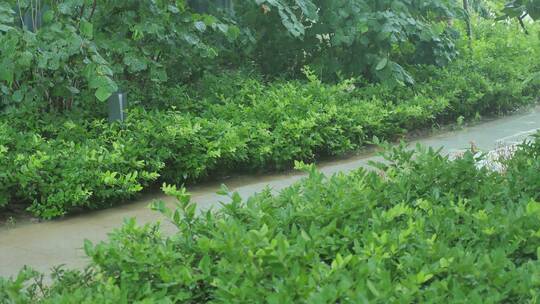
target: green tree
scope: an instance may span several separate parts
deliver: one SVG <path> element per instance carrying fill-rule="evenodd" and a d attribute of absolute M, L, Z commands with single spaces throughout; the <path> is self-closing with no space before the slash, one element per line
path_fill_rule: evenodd
<path fill-rule="evenodd" d="M 293 75 L 300 72 L 304 66 L 309 65 L 325 80 L 333 80 L 341 77 L 355 77 L 362 76 L 368 79 L 386 82 L 393 85 L 398 84 L 411 83 L 413 79 L 403 66 L 408 63 L 425 63 L 443 65 L 452 60 L 457 54 L 453 39 L 455 34 L 449 20 L 461 14 L 462 8 L 453 1 L 418 1 L 402 0 L 398 1 L 350 0 L 291 0 L 287 1 L 257 1 L 237 9 L 240 24 L 254 32 L 256 44 L 252 53 L 255 60 L 267 74 L 278 75 L 285 71 Z M 281 30 L 283 24 L 287 30 Z"/>
<path fill-rule="evenodd" d="M 172 1 L 168 0 L 144 1 L 69 0 L 65 1 L 47 0 L 10 0 L 0 4 L 0 88 L 2 92 L 0 106 L 12 106 L 24 101 L 28 102 L 45 103 L 49 109 L 69 109 L 75 104 L 107 99 L 119 86 L 132 92 L 131 96 L 144 100 L 151 99 L 153 94 L 160 94 L 163 87 L 174 86 L 189 81 L 203 69 L 214 64 L 218 53 L 227 43 L 238 35 L 236 26 L 223 23 L 211 15 L 195 13 L 185 0 Z M 44 6 L 50 8 L 43 13 Z"/>

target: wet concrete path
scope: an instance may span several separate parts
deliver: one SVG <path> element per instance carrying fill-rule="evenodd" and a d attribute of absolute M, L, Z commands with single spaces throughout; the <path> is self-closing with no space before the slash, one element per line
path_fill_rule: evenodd
<path fill-rule="evenodd" d="M 162 220 L 164 229 L 170 231 L 174 228 L 167 224 L 159 214 L 150 211 L 147 207 L 150 202 L 157 199 L 172 203 L 172 199 L 161 195 L 145 196 L 132 203 L 114 208 L 85 214 L 54 221 L 38 223 L 23 221 L 10 226 L 6 225 L 0 227 L 0 276 L 14 276 L 25 265 L 31 266 L 35 269 L 47 273 L 54 266 L 63 264 L 69 267 L 83 267 L 88 261 L 82 250 L 83 240 L 88 239 L 95 243 L 106 239 L 109 232 L 121 226 L 124 218 L 136 217 L 139 224 Z M 474 142 L 479 149 L 486 151 L 491 150 L 501 145 L 520 142 L 540 129 L 540 106 L 514 115 L 481 123 L 477 125 L 416 140 L 410 144 L 418 143 L 436 148 L 443 147 L 443 151 L 450 153 L 470 148 L 470 142 Z M 301 179 L 303 174 L 296 172 L 258 176 L 241 176 L 218 182 L 196 186 L 189 189 L 194 200 L 202 210 L 215 206 L 219 201 L 226 202 L 225 198 L 216 194 L 221 183 L 225 183 L 231 191 L 236 191 L 245 198 L 268 187 L 278 191 Z M 321 171 L 329 175 L 338 172 L 347 172 L 366 165 L 368 161 L 375 159 L 371 154 L 367 153 L 349 158 L 323 162 L 318 165 Z"/>

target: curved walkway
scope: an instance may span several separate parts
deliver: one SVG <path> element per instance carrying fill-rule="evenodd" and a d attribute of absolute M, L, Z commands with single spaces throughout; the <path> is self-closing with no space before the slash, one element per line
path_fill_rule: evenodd
<path fill-rule="evenodd" d="M 35 269 L 47 273 L 54 266 L 63 264 L 69 267 L 82 267 L 88 262 L 81 248 L 85 239 L 97 242 L 106 239 L 108 232 L 122 225 L 124 218 L 136 217 L 139 223 L 146 223 L 163 219 L 158 214 L 147 209 L 149 202 L 158 199 L 171 203 L 172 199 L 161 195 L 148 195 L 139 200 L 129 204 L 118 207 L 47 222 L 37 223 L 26 221 L 0 227 L 0 276 L 14 276 L 25 265 L 31 266 Z M 442 147 L 444 152 L 451 153 L 468 148 L 473 141 L 481 150 L 491 150 L 501 145 L 520 142 L 540 128 L 540 106 L 522 113 L 486 122 L 459 130 L 435 135 L 412 142 L 437 148 Z M 220 201 L 226 202 L 224 197 L 215 194 L 221 183 L 226 183 L 230 190 L 239 192 L 245 198 L 269 186 L 276 192 L 299 180 L 303 175 L 295 171 L 272 175 L 235 177 L 225 181 L 196 186 L 189 189 L 193 199 L 203 210 L 216 205 Z M 320 170 L 326 174 L 349 171 L 367 165 L 368 161 L 376 159 L 371 155 L 366 154 L 343 159 L 324 162 L 319 165 Z M 172 231 L 173 227 L 163 222 L 164 230 Z"/>

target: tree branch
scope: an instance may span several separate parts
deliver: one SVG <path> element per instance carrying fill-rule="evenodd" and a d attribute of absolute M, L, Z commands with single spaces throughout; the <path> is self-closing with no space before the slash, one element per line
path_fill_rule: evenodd
<path fill-rule="evenodd" d="M 91 20 L 94 14 L 96 8 L 97 2 L 97 0 L 94 0 L 92 6 L 91 14 L 90 15 L 89 20 Z"/>
<path fill-rule="evenodd" d="M 519 17 L 518 18 L 520 25 L 524 31 L 524 32 L 527 36 L 529 33 L 523 21 L 523 20 L 527 15 L 526 13 L 521 16 Z"/>

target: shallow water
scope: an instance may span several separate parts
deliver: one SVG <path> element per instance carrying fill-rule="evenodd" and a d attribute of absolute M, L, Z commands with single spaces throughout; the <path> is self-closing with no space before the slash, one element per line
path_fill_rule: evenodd
<path fill-rule="evenodd" d="M 85 238 L 95 242 L 106 239 L 108 233 L 115 228 L 121 226 L 124 218 L 136 217 L 140 224 L 162 220 L 161 216 L 147 208 L 148 204 L 154 200 L 161 200 L 172 204 L 172 199 L 160 194 L 149 194 L 134 202 L 109 209 L 83 214 L 49 222 L 33 223 L 28 220 L 19 220 L 13 225 L 0 226 L 0 276 L 13 276 L 25 265 L 31 266 L 35 269 L 47 273 L 53 266 L 63 264 L 69 267 L 83 267 L 88 261 L 81 249 Z M 412 141 L 411 145 L 418 143 L 436 148 L 443 148 L 444 153 L 455 153 L 469 148 L 472 141 L 480 149 L 486 151 L 492 150 L 501 146 L 521 142 L 540 129 L 540 107 L 536 107 L 525 112 L 485 122 L 459 130 L 443 133 Z M 245 198 L 268 187 L 277 192 L 302 178 L 303 174 L 293 171 L 278 174 L 237 176 L 223 181 L 203 184 L 189 188 L 193 198 L 201 210 L 219 206 L 219 202 L 228 203 L 227 199 L 214 193 L 220 189 L 220 184 L 225 183 L 231 191 L 235 191 Z M 367 165 L 368 161 L 377 159 L 370 151 L 354 156 L 319 163 L 318 166 L 322 172 L 329 175 L 339 172 L 347 172 Z M 175 231 L 171 225 L 164 221 L 163 226 L 166 232 Z"/>

